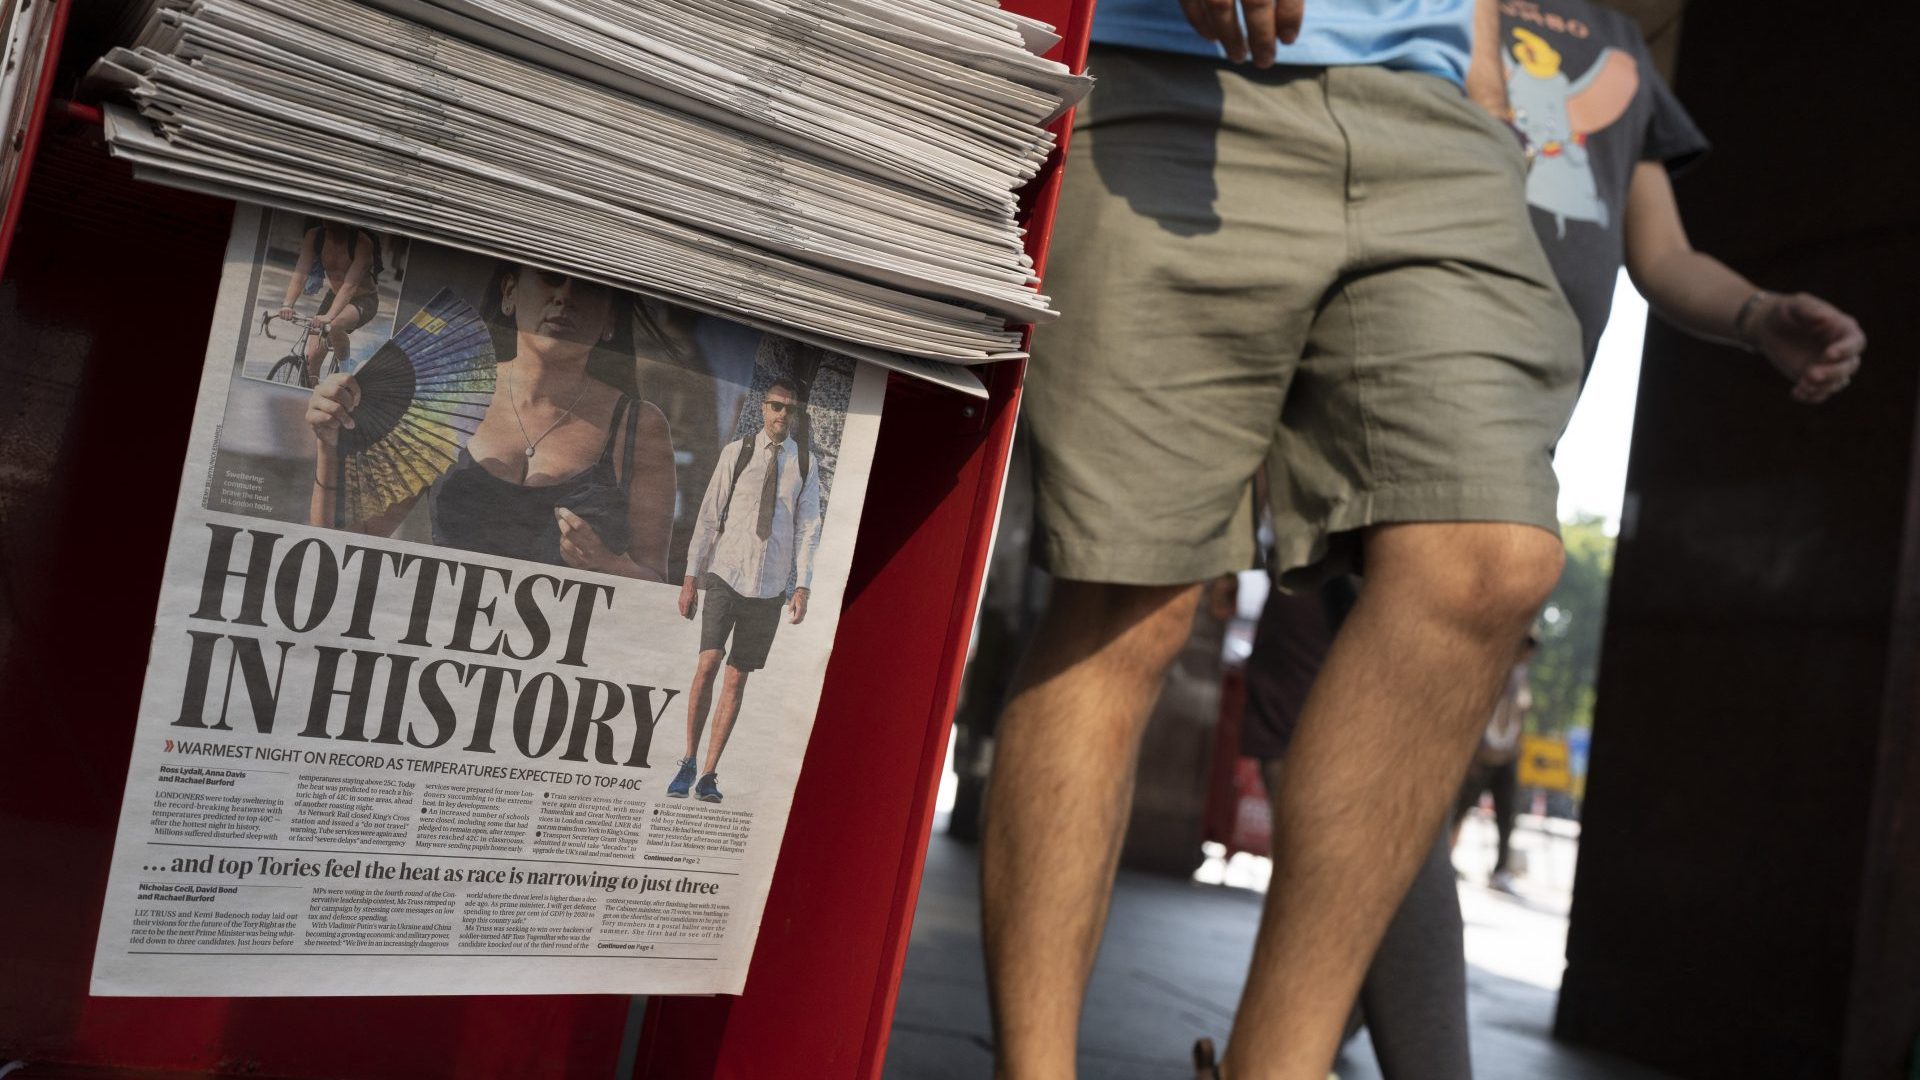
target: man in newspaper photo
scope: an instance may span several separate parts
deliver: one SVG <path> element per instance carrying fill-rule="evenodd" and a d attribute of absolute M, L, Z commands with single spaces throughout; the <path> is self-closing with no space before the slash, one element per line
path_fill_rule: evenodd
<path fill-rule="evenodd" d="M 678 605 L 681 616 L 692 619 L 700 608 L 699 589 L 707 590 L 699 656 L 688 697 L 687 749 L 666 794 L 683 799 L 691 792 L 703 802 L 721 802 L 716 769 L 736 721 L 750 674 L 764 665 L 784 608 L 795 625 L 805 618 L 822 519 L 820 481 L 808 448 L 795 438 L 799 407 L 795 383 L 782 377 L 768 386 L 761 401 L 762 428 L 727 445 L 720 456 L 698 513 Z M 697 758 L 710 711 L 715 711 L 704 763 Z M 713 710 L 713 684 L 725 656 L 717 711 Z"/>

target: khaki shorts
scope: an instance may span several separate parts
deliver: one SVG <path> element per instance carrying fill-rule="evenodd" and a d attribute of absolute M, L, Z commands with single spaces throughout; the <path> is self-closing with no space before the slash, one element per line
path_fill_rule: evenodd
<path fill-rule="evenodd" d="M 1023 406 L 1032 432 L 1041 557 L 1058 577 L 1131 584 L 1191 583 L 1255 565 L 1252 477 L 1268 463 L 1275 531 L 1274 570 L 1293 586 L 1351 567 L 1365 526 L 1412 521 L 1518 522 L 1558 530 L 1551 451 L 1573 408 L 1581 370 L 1580 334 L 1530 226 L 1524 199 L 1525 163 L 1514 136 L 1441 78 L 1369 67 L 1252 70 L 1202 58 L 1097 46 L 1091 65 L 1100 82 L 1075 123 L 1046 283 L 1064 318 L 1038 333 Z"/>

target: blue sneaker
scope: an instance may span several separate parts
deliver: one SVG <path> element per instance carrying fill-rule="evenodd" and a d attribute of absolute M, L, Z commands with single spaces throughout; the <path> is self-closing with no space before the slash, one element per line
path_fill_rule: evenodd
<path fill-rule="evenodd" d="M 717 786 L 717 771 L 703 775 L 695 788 L 695 795 L 703 802 L 717 803 L 721 802 L 723 797 Z"/>
<path fill-rule="evenodd" d="M 673 780 L 669 783 L 666 793 L 669 798 L 686 798 L 694 781 L 696 768 L 694 759 L 690 757 L 678 761 L 678 770 Z"/>

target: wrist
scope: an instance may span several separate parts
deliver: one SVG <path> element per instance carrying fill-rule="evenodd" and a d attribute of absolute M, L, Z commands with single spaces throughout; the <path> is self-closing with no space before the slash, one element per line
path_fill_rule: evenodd
<path fill-rule="evenodd" d="M 1740 304 L 1732 319 L 1732 339 L 1748 351 L 1755 353 L 1761 352 L 1759 341 L 1759 330 L 1764 324 L 1769 310 L 1779 299 L 1779 295 L 1764 289 L 1757 289 Z"/>

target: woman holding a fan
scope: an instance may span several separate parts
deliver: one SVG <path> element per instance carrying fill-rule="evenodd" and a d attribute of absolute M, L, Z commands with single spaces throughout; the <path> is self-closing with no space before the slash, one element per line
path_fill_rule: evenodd
<path fill-rule="evenodd" d="M 353 375 L 334 374 L 314 388 L 306 418 L 318 441 L 311 521 L 384 536 L 399 525 L 422 494 L 429 494 L 433 542 L 442 546 L 648 580 L 665 580 L 675 498 L 675 464 L 667 420 L 657 408 L 621 388 L 633 386 L 632 307 L 628 298 L 604 286 L 523 266 L 504 266 L 495 273 L 483 303 L 498 305 L 493 349 L 499 359 L 490 394 L 474 395 L 486 404 L 480 420 L 432 484 L 384 502 L 361 494 L 378 484 L 354 474 L 356 415 L 376 392 Z M 471 308 L 451 297 L 433 301 L 409 325 L 437 330 L 451 317 L 435 310 L 445 303 L 473 317 Z M 408 460 L 400 471 L 419 472 L 421 463 Z M 416 394 L 410 372 L 404 392 Z M 368 379 L 371 361 L 356 374 Z"/>

